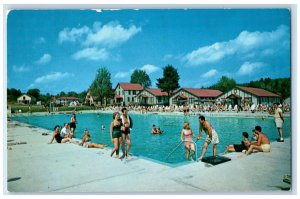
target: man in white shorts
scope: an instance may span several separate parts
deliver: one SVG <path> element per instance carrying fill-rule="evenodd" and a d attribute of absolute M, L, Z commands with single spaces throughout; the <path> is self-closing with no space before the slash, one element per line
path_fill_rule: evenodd
<path fill-rule="evenodd" d="M 206 121 L 204 116 L 202 115 L 200 115 L 199 118 L 200 127 L 199 132 L 200 135 L 199 139 L 202 139 L 202 130 L 204 130 L 206 132 L 207 136 L 203 145 L 202 152 L 201 156 L 200 156 L 199 160 L 202 160 L 207 150 L 208 145 L 212 142 L 213 146 L 213 156 L 216 156 L 217 152 L 217 145 L 219 142 L 218 134 L 217 133 L 212 127 L 208 121 Z"/>
<path fill-rule="evenodd" d="M 280 107 L 279 108 L 279 103 L 274 103 L 275 112 L 274 114 L 274 118 L 275 124 L 279 134 L 280 138 L 277 139 L 277 142 L 284 142 L 283 134 L 282 130 L 283 122 L 284 122 L 283 113 Z"/>

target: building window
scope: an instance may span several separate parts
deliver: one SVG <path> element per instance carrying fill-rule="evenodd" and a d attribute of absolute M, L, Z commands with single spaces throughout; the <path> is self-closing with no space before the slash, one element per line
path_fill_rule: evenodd
<path fill-rule="evenodd" d="M 134 97 L 132 97 L 132 102 L 134 102 Z"/>
<path fill-rule="evenodd" d="M 134 95 L 136 95 L 136 91 L 134 89 L 133 94 Z"/>
<path fill-rule="evenodd" d="M 158 102 L 159 104 L 162 100 L 162 97 L 160 95 L 158 98 Z"/>
<path fill-rule="evenodd" d="M 128 94 L 131 95 L 131 91 L 129 89 Z"/>
<path fill-rule="evenodd" d="M 130 102 L 130 97 L 128 97 L 128 102 Z"/>

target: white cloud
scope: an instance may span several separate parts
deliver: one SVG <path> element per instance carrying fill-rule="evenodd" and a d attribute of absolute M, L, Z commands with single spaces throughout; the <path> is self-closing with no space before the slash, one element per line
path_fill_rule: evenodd
<path fill-rule="evenodd" d="M 202 75 L 203 78 L 209 78 L 214 76 L 219 72 L 215 69 L 212 69 Z"/>
<path fill-rule="evenodd" d="M 153 65 L 147 64 L 145 65 L 139 69 L 146 71 L 147 74 L 150 74 L 155 72 L 161 69 L 161 68 L 158 67 Z"/>
<path fill-rule="evenodd" d="M 67 80 L 71 77 L 75 75 L 74 74 L 66 72 L 65 73 L 59 72 L 54 72 L 49 74 L 36 78 L 33 85 L 36 84 L 46 83 L 62 80 L 62 79 Z"/>
<path fill-rule="evenodd" d="M 76 60 L 84 58 L 91 60 L 106 60 L 108 58 L 109 54 L 106 50 L 107 49 L 101 48 L 103 49 L 98 49 L 95 47 L 91 47 L 93 48 L 86 48 L 77 52 L 74 55 L 73 53 L 73 58 Z"/>
<path fill-rule="evenodd" d="M 122 78 L 129 77 L 130 73 L 131 72 L 117 72 L 114 77 L 117 78 Z"/>
<path fill-rule="evenodd" d="M 234 55 L 243 55 L 253 53 L 252 51 L 262 51 L 268 49 L 275 49 L 275 51 L 281 49 L 283 45 L 286 47 L 289 45 L 285 45 L 289 40 L 289 30 L 287 26 L 282 26 L 278 27 L 275 31 L 267 32 L 260 32 L 258 31 L 254 32 L 242 31 L 235 39 L 223 42 L 217 42 L 209 46 L 201 47 L 185 55 L 182 60 L 190 65 L 200 65 L 214 62 L 222 60 L 224 57 Z M 270 54 L 270 50 L 268 53 Z"/>
<path fill-rule="evenodd" d="M 132 25 L 127 28 L 124 27 L 116 21 L 113 21 L 103 25 L 102 26 L 101 22 L 94 22 L 93 27 L 89 27 L 85 26 L 81 28 L 66 28 L 59 32 L 59 37 L 58 41 L 61 43 L 66 41 L 75 42 L 79 42 L 83 45 L 88 46 L 97 46 L 114 47 L 125 42 L 143 29 L 134 25 Z"/>
<path fill-rule="evenodd" d="M 44 54 L 40 59 L 35 62 L 39 65 L 45 64 L 51 61 L 52 57 L 50 54 Z"/>
<path fill-rule="evenodd" d="M 91 30 L 86 26 L 85 26 L 81 28 L 71 28 L 73 29 L 66 28 L 63 30 L 59 32 L 59 43 L 61 43 L 67 41 L 73 42 L 78 41 L 80 41 L 84 35 L 88 33 Z"/>
<path fill-rule="evenodd" d="M 261 68 L 265 66 L 265 64 L 260 62 L 251 63 L 249 62 L 245 62 L 240 68 L 237 73 L 240 75 L 248 75 L 255 72 Z"/>
<path fill-rule="evenodd" d="M 107 24 L 106 24 L 101 27 L 99 23 L 95 22 L 96 23 L 96 31 L 90 32 L 87 36 L 86 41 L 83 43 L 86 45 L 102 45 L 110 47 L 113 47 L 120 44 L 125 42 L 135 35 L 136 34 L 141 31 L 141 28 L 134 25 L 132 25 L 127 29 L 125 28 L 117 22 L 111 22 Z M 94 30 L 95 28 L 95 23 L 94 25 Z"/>
<path fill-rule="evenodd" d="M 18 67 L 15 65 L 13 65 L 13 71 L 17 73 L 21 73 L 30 71 L 30 68 L 23 66 Z"/>

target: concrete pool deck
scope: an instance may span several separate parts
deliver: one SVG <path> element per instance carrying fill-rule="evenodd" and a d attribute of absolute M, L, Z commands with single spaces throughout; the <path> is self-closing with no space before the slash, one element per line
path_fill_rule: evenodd
<path fill-rule="evenodd" d="M 7 126 L 7 147 L 7 165 L 3 167 L 7 174 L 6 194 L 39 193 L 55 194 L 60 193 L 82 193 L 105 194 L 113 193 L 122 194 L 138 193 L 143 194 L 205 194 L 212 193 L 218 194 L 222 193 L 229 194 L 257 194 L 261 193 L 268 194 L 294 194 L 296 188 L 292 186 L 289 191 L 282 191 L 291 186 L 283 181 L 283 175 L 292 175 L 291 160 L 291 144 L 290 139 L 286 139 L 284 143 L 271 142 L 271 153 L 255 153 L 246 157 L 238 158 L 242 153 L 232 153 L 225 155 L 233 159 L 228 162 L 214 166 L 199 162 L 194 162 L 176 167 L 171 167 L 138 157 L 123 161 L 109 157 L 111 148 L 99 149 L 88 149 L 72 144 L 48 144 L 52 132 L 38 127 L 14 121 L 8 121 Z M 17 142 L 26 142 L 26 144 L 17 144 Z M 49 135 L 43 136 L 46 131 Z M 219 153 L 224 149 L 218 149 Z M 294 178 L 292 184 L 296 182 Z"/>

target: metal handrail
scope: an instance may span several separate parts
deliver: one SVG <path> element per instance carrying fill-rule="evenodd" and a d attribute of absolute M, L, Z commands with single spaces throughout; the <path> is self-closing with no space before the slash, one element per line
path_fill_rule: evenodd
<path fill-rule="evenodd" d="M 171 156 L 169 155 L 173 154 L 180 145 L 181 144 L 185 142 L 193 142 L 195 145 L 195 149 L 196 161 L 198 161 L 197 156 L 197 144 L 195 143 L 199 140 L 198 138 L 196 142 L 195 142 L 192 140 L 182 140 L 184 141 L 181 140 L 175 148 L 166 156 L 166 160 Z"/>

